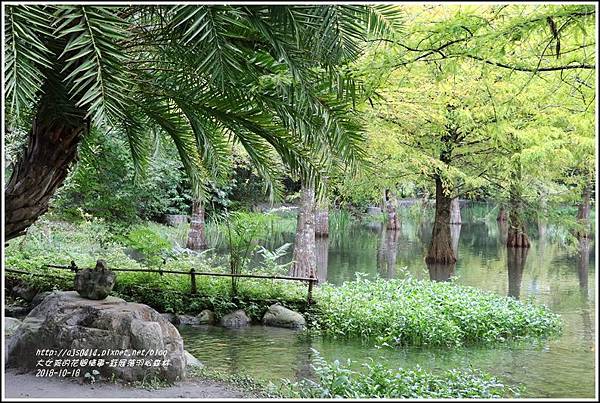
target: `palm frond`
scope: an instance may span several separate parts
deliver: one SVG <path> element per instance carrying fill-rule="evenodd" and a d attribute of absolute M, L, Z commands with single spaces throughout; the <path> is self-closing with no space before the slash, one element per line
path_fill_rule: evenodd
<path fill-rule="evenodd" d="M 5 29 L 5 98 L 8 114 L 16 118 L 23 109 L 30 109 L 39 95 L 43 85 L 44 77 L 42 69 L 52 69 L 52 53 L 46 46 L 44 37 L 51 35 L 50 25 L 52 21 L 51 7 L 38 5 L 6 6 Z"/>
<path fill-rule="evenodd" d="M 94 123 L 100 125 L 113 123 L 124 118 L 123 111 L 127 103 L 126 95 L 131 86 L 125 75 L 125 56 L 119 43 L 127 37 L 128 24 L 117 17 L 118 7 L 105 7 L 72 5 L 61 7 L 56 16 L 54 35 L 56 39 L 66 39 L 66 45 L 57 59 L 64 64 L 61 71 L 65 76 L 64 81 L 76 106 L 86 110 Z"/>

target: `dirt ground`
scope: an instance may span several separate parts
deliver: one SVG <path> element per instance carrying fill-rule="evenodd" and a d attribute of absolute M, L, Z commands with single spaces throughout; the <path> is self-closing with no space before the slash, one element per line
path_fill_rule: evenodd
<path fill-rule="evenodd" d="M 76 379 L 37 377 L 31 373 L 22 373 L 14 369 L 7 369 L 5 373 L 4 393 L 6 398 L 125 398 L 194 398 L 203 399 L 250 398 L 254 397 L 251 393 L 245 392 L 225 383 L 193 378 L 178 383 L 172 386 L 156 389 L 150 389 L 138 388 L 110 383 L 80 384 Z"/>

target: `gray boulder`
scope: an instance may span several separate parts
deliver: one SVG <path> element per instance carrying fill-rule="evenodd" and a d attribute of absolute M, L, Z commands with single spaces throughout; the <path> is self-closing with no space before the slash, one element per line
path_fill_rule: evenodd
<path fill-rule="evenodd" d="M 207 325 L 205 324 L 211 325 L 215 323 L 215 313 L 210 310 L 203 310 L 197 315 L 198 323 L 202 325 Z"/>
<path fill-rule="evenodd" d="M 5 305 L 4 310 L 6 318 L 7 317 L 15 317 L 17 318 L 24 317 L 32 310 L 32 306 L 10 305 Z"/>
<path fill-rule="evenodd" d="M 176 324 L 179 325 L 185 326 L 189 326 L 200 325 L 198 317 L 190 315 L 177 315 Z"/>
<path fill-rule="evenodd" d="M 105 299 L 110 293 L 114 285 L 116 276 L 115 273 L 107 269 L 106 264 L 103 260 L 98 260 L 95 269 L 85 269 L 78 272 L 77 273 L 74 280 L 74 288 L 82 297 L 97 300 Z"/>
<path fill-rule="evenodd" d="M 28 286 L 24 284 L 19 284 L 12 287 L 11 292 L 12 296 L 18 297 L 28 302 L 32 301 L 37 293 L 38 293 L 38 289 Z"/>
<path fill-rule="evenodd" d="M 4 333 L 6 338 L 10 337 L 16 332 L 17 328 L 21 325 L 22 321 L 18 319 L 11 317 L 5 317 L 4 320 Z"/>
<path fill-rule="evenodd" d="M 175 325 L 178 325 L 179 323 L 178 319 L 176 314 L 172 313 L 161 313 L 161 316 L 169 322 Z"/>
<path fill-rule="evenodd" d="M 153 309 L 143 304 L 129 303 L 119 298 L 109 297 L 103 300 L 92 300 L 81 297 L 74 291 L 52 293 L 33 309 L 16 331 L 7 344 L 7 366 L 34 369 L 40 357 L 35 354 L 39 351 L 75 351 L 79 351 L 79 356 L 65 358 L 93 360 L 93 364 L 89 361 L 78 366 L 71 365 L 71 369 L 80 368 L 82 374 L 95 370 L 99 371 L 101 376 L 109 379 L 113 376 L 126 381 L 133 381 L 156 377 L 170 381 L 182 380 L 185 375 L 185 359 L 182 340 L 176 328 Z M 113 366 L 109 364 L 112 360 L 135 359 L 133 367 L 131 364 Z M 98 359 L 103 359 L 104 365 L 99 366 Z M 44 359 L 52 358 L 44 355 Z"/>
<path fill-rule="evenodd" d="M 50 291 L 44 291 L 46 292 L 41 292 L 35 295 L 35 296 L 31 302 L 31 306 L 32 308 L 40 304 L 44 299 L 45 298 L 53 292 Z"/>
<path fill-rule="evenodd" d="M 186 350 L 184 350 L 184 352 L 186 363 L 186 367 L 191 368 L 203 368 L 204 364 L 190 353 Z"/>
<path fill-rule="evenodd" d="M 286 308 L 279 304 L 274 304 L 269 307 L 262 320 L 263 324 L 268 326 L 281 327 L 295 329 L 301 329 L 305 328 L 306 324 L 305 318 L 299 313 Z"/>
<path fill-rule="evenodd" d="M 248 326 L 250 323 L 250 319 L 243 310 L 237 310 L 233 312 L 226 315 L 221 318 L 220 323 L 221 326 L 229 328 L 236 328 Z"/>

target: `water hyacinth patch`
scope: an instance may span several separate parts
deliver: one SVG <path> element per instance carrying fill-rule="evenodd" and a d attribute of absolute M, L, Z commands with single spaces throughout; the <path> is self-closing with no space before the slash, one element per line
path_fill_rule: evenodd
<path fill-rule="evenodd" d="M 533 337 L 543 337 L 560 333 L 561 323 L 559 315 L 553 313 L 545 306 L 501 296 L 472 287 L 459 285 L 449 282 L 433 282 L 413 279 L 369 280 L 357 276 L 355 281 L 347 282 L 340 286 L 323 285 L 318 289 L 317 316 L 317 327 L 323 334 L 335 337 L 356 337 L 371 339 L 380 344 L 426 346 L 456 346 L 475 343 L 494 343 Z"/>

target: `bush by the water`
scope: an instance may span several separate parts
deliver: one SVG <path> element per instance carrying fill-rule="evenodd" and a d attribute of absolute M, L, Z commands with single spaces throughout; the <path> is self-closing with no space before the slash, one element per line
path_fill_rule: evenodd
<path fill-rule="evenodd" d="M 304 379 L 295 383 L 284 379 L 281 385 L 272 385 L 276 395 L 293 398 L 490 398 L 513 397 L 518 396 L 518 391 L 503 384 L 497 379 L 486 373 L 476 370 L 448 370 L 438 374 L 417 367 L 413 369 L 395 368 L 388 368 L 378 363 L 364 363 L 361 370 L 355 370 L 351 369 L 352 363 L 349 359 L 345 365 L 336 360 L 332 363 L 327 362 L 314 350 L 315 356 L 312 365 L 316 373 L 316 380 Z"/>
<path fill-rule="evenodd" d="M 499 342 L 529 337 L 541 337 L 558 333 L 561 328 L 560 318 L 544 306 L 501 296 L 472 287 L 458 285 L 450 282 L 434 282 L 411 279 L 367 280 L 358 276 L 356 280 L 336 287 L 326 284 L 319 288 L 317 310 L 318 326 L 324 334 L 336 337 L 357 337 L 373 339 L 377 342 L 393 345 L 444 345 L 453 346 L 479 342 Z"/>

